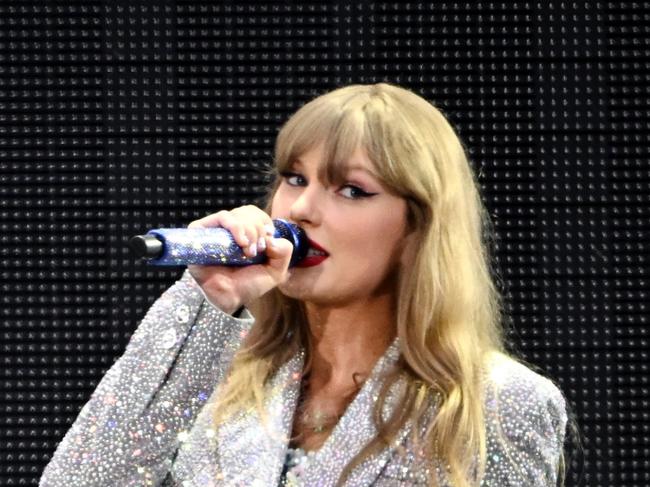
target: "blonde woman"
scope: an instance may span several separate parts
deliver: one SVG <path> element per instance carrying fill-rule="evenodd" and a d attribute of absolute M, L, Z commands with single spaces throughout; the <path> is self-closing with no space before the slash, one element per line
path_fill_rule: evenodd
<path fill-rule="evenodd" d="M 221 226 L 230 230 L 249 256 L 265 251 L 268 263 L 240 268 L 193 266 L 152 306 L 129 343 L 126 352 L 107 373 L 59 447 L 41 479 L 41 486 L 129 486 L 144 485 L 211 486 L 372 486 L 419 485 L 450 486 L 555 486 L 563 470 L 563 443 L 567 418 L 564 399 L 557 386 L 504 352 L 501 301 L 490 275 L 486 238 L 490 236 L 488 218 L 462 144 L 440 111 L 410 90 L 383 84 L 347 86 L 316 98 L 296 112 L 282 128 L 275 144 L 275 178 L 265 211 L 251 205 L 216 213 L 189 224 L 201 227 Z M 311 250 L 299 266 L 288 268 L 291 244 L 268 235 L 271 218 L 285 218 L 303 227 L 309 238 Z"/>

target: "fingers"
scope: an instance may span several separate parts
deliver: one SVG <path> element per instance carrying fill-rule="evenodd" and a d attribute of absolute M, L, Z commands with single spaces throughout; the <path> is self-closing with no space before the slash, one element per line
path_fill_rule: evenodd
<path fill-rule="evenodd" d="M 287 271 L 293 250 L 293 245 L 288 240 L 281 238 L 267 237 L 268 246 L 266 252 L 269 266 L 275 271 L 281 274 Z"/>
<path fill-rule="evenodd" d="M 268 224 L 265 224 L 257 228 L 259 237 L 258 238 L 258 251 L 265 251 L 272 241 L 275 229 L 272 223 Z"/>
<path fill-rule="evenodd" d="M 188 228 L 204 228 L 221 227 L 229 230 L 237 244 L 244 250 L 244 254 L 249 257 L 253 257 L 266 250 L 269 244 L 268 237 L 275 232 L 270 216 L 260 209 L 252 205 L 248 205 L 228 211 L 223 210 L 192 222 L 188 226 Z"/>

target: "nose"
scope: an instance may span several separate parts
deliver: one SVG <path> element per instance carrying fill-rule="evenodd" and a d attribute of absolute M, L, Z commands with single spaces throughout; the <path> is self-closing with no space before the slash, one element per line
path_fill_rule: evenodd
<path fill-rule="evenodd" d="M 320 223 L 322 207 L 319 195 L 319 188 L 315 185 L 312 184 L 304 188 L 300 194 L 292 203 L 290 207 L 290 216 L 291 220 L 300 225 L 310 224 L 313 225 Z"/>

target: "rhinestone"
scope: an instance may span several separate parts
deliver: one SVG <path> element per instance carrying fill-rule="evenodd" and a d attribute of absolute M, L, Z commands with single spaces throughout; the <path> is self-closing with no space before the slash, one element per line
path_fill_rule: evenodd
<path fill-rule="evenodd" d="M 176 344 L 177 340 L 177 336 L 176 332 L 173 328 L 169 328 L 162 334 L 161 339 L 161 346 L 166 349 L 171 349 Z"/>
<path fill-rule="evenodd" d="M 183 304 L 178 307 L 178 308 L 175 313 L 175 317 L 178 322 L 182 324 L 186 324 L 189 320 L 190 314 L 190 308 L 187 304 Z"/>

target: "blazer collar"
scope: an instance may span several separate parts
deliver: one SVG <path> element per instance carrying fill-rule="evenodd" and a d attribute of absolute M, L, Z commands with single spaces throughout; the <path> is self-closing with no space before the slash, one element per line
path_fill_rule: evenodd
<path fill-rule="evenodd" d="M 264 409 L 266 416 L 265 422 L 254 407 L 235 415 L 217 428 L 217 453 L 220 471 L 223 478 L 223 485 L 236 486 L 278 486 L 292 428 L 293 414 L 297 403 L 304 360 L 304 352 L 300 351 L 279 369 L 268 384 Z"/>
<path fill-rule="evenodd" d="M 300 384 L 305 354 L 302 350 L 280 368 L 267 387 L 267 397 L 264 408 L 267 417 L 265 423 L 254 408 L 236 415 L 217 429 L 218 460 L 225 485 L 278 486 L 293 425 L 293 419 L 300 390 Z M 382 383 L 381 377 L 394 365 L 399 356 L 399 344 L 397 338 L 375 365 L 370 375 L 322 447 L 310 455 L 303 471 L 304 485 L 334 485 L 345 467 L 377 433 L 372 417 L 375 400 L 378 396 Z M 386 449 L 366 460 L 353 471 L 345 485 L 358 487 L 371 485 L 381 471 L 392 454 L 393 448 Z M 383 414 L 388 415 L 396 408 L 402 383 L 398 380 L 389 393 Z M 400 431 L 395 439 L 395 444 L 401 444 L 411 428 L 407 423 Z"/>
<path fill-rule="evenodd" d="M 373 419 L 373 415 L 376 399 L 379 395 L 383 383 L 382 378 L 396 362 L 399 356 L 399 346 L 397 338 L 375 365 L 369 377 L 347 409 L 322 447 L 308 456 L 304 472 L 303 485 L 335 485 L 347 464 L 376 436 L 377 432 Z M 388 447 L 359 464 L 347 479 L 345 485 L 358 487 L 372 485 L 393 453 L 393 448 Z M 403 383 L 398 380 L 389 392 L 382 414 L 386 420 L 397 405 Z M 402 443 L 411 428 L 407 424 L 398 433 L 394 441 L 394 445 Z"/>

